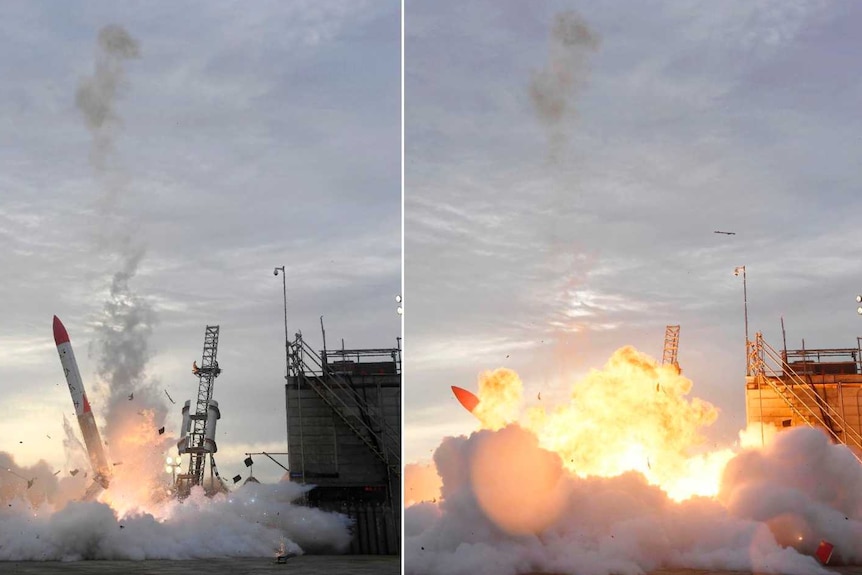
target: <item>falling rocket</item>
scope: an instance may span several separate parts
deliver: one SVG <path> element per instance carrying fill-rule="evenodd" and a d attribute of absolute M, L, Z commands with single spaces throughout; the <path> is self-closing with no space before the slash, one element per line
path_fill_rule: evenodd
<path fill-rule="evenodd" d="M 111 472 L 106 460 L 100 435 L 84 388 L 83 383 L 67 331 L 58 317 L 54 315 L 53 322 L 53 333 L 58 352 L 82 434 L 94 473 L 96 482 L 103 488 L 107 488 L 111 477 Z"/>
<path fill-rule="evenodd" d="M 463 407 L 468 411 L 472 413 L 475 408 L 478 404 L 480 400 L 475 394 L 465 389 L 455 386 L 450 386 L 455 396 Z"/>

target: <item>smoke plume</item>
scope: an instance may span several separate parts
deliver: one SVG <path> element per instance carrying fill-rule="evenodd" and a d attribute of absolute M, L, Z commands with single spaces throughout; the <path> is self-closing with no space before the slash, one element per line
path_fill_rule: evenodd
<path fill-rule="evenodd" d="M 99 171 L 107 168 L 107 162 L 114 149 L 115 131 L 120 124 L 120 120 L 116 113 L 115 106 L 120 89 L 124 86 L 124 61 L 139 57 L 138 43 L 120 25 L 108 25 L 101 29 L 98 35 L 94 75 L 81 81 L 75 97 L 76 105 L 83 115 L 87 127 L 93 135 L 94 139 L 91 154 L 91 160 Z"/>
<path fill-rule="evenodd" d="M 529 93 L 534 110 L 547 131 L 549 151 L 549 158 L 553 161 L 557 160 L 567 138 L 565 120 L 574 112 L 575 96 L 586 85 L 589 71 L 588 64 L 590 55 L 599 49 L 600 38 L 576 12 L 566 11 L 556 15 L 550 31 L 550 41 L 548 61 L 545 67 L 533 73 L 529 88 Z"/>
<path fill-rule="evenodd" d="M 115 477 L 130 476 L 139 480 L 127 484 L 153 484 L 161 470 L 161 454 L 172 439 L 157 435 L 168 411 L 155 381 L 147 379 L 146 367 L 150 357 L 149 340 L 157 318 L 152 305 L 134 290 L 133 283 L 145 254 L 144 233 L 133 233 L 132 217 L 122 211 L 122 201 L 130 191 L 117 155 L 116 138 L 122 123 L 117 107 L 118 100 L 127 86 L 125 65 L 128 61 L 140 57 L 139 44 L 123 27 L 111 24 L 101 29 L 98 34 L 93 75 L 81 81 L 75 99 L 86 126 L 93 136 L 90 159 L 101 190 L 97 203 L 100 209 L 98 226 L 100 255 L 111 256 L 115 266 L 101 314 L 96 325 L 96 349 L 98 371 L 108 404 L 96 410 L 106 419 L 105 436 Z M 139 481 L 142 474 L 153 474 L 150 482 Z M 141 494 L 126 493 L 129 500 L 137 500 Z M 115 497 L 124 481 L 115 482 Z"/>

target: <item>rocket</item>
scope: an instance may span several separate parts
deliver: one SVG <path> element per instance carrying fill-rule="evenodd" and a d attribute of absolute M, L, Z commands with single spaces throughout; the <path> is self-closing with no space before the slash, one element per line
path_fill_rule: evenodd
<path fill-rule="evenodd" d="M 106 459 L 101 438 L 84 388 L 83 383 L 67 331 L 58 317 L 54 315 L 53 322 L 53 333 L 62 366 L 75 409 L 78 421 L 94 473 L 96 482 L 103 488 L 107 488 L 111 477 L 111 471 Z"/>
<path fill-rule="evenodd" d="M 475 408 L 478 404 L 480 400 L 475 394 L 465 389 L 455 386 L 450 386 L 455 396 L 463 407 L 468 411 L 472 413 Z"/>

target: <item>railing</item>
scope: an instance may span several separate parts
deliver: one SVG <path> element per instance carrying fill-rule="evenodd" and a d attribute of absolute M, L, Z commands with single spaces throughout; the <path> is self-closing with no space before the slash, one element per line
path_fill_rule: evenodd
<path fill-rule="evenodd" d="M 771 388 L 785 401 L 792 411 L 810 426 L 820 425 L 836 442 L 855 447 L 862 453 L 862 435 L 845 421 L 841 414 L 813 389 L 813 384 L 810 385 L 785 362 L 781 354 L 763 341 L 762 333 L 758 332 L 753 343 L 750 358 L 752 366 L 752 373 L 758 385 L 765 383 Z M 780 368 L 775 370 L 766 361 L 769 360 Z M 819 409 L 820 414 L 809 406 L 813 404 Z M 854 450 L 854 455 L 862 462 L 858 453 Z"/>
<path fill-rule="evenodd" d="M 321 398 L 391 471 L 400 475 L 400 438 L 385 421 L 382 413 L 374 414 L 365 399 L 340 375 L 324 368 L 324 363 L 321 357 L 299 337 L 293 345 L 292 355 L 295 362 L 294 372 L 297 377 L 309 382 L 311 387 Z M 371 421 L 379 422 L 379 432 L 366 420 L 366 416 Z M 351 416 L 354 411 L 357 415 Z"/>

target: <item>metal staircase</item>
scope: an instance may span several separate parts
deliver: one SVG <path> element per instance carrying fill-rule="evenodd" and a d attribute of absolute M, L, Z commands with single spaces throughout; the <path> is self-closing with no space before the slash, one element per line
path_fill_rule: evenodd
<path fill-rule="evenodd" d="M 807 381 L 792 369 L 780 353 L 764 342 L 761 332 L 756 332 L 755 341 L 749 343 L 749 370 L 758 385 L 766 384 L 777 393 L 797 416 L 809 426 L 820 427 L 829 434 L 834 441 L 848 446 L 857 458 L 862 462 L 862 435 L 845 421 L 841 414 L 828 403 L 826 399 L 819 394 L 810 379 Z"/>
<path fill-rule="evenodd" d="M 325 362 L 302 338 L 301 334 L 297 334 L 297 338 L 291 345 L 292 371 L 297 380 L 307 384 L 333 411 L 387 468 L 389 472 L 400 476 L 401 463 L 400 458 L 401 445 L 399 437 L 385 421 L 382 413 L 363 398 L 345 377 L 340 374 L 327 369 Z"/>

